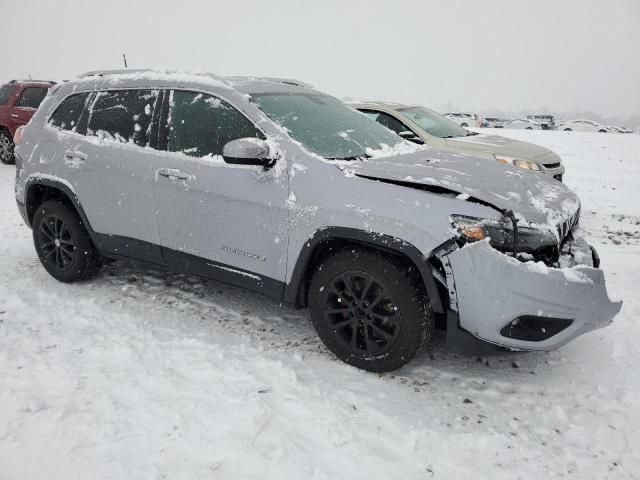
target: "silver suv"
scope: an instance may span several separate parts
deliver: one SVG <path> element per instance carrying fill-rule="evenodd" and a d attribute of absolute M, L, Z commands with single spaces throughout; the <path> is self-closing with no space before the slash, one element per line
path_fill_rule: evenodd
<path fill-rule="evenodd" d="M 580 209 L 579 199 L 562 183 L 507 165 L 444 152 L 412 144 L 336 99 L 294 81 L 148 71 L 97 72 L 54 87 L 30 123 L 20 132 L 17 150 L 16 200 L 23 218 L 32 229 L 35 249 L 46 271 L 62 282 L 87 279 L 97 273 L 104 259 L 133 259 L 237 285 L 310 309 L 311 320 L 324 344 L 342 360 L 370 371 L 385 371 L 404 366 L 429 341 L 435 328 L 445 329 L 451 341 L 473 337 L 511 349 L 552 350 L 587 331 L 609 324 L 621 305 L 609 301 L 596 253 L 576 233 Z"/>

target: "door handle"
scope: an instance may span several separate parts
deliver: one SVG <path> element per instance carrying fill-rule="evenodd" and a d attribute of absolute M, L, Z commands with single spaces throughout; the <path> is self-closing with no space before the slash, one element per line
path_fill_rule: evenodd
<path fill-rule="evenodd" d="M 188 180 L 190 177 L 190 175 L 177 169 L 167 168 L 161 168 L 157 170 L 157 175 L 173 180 Z"/>
<path fill-rule="evenodd" d="M 87 155 L 79 151 L 73 150 L 67 150 L 64 155 L 65 157 L 65 164 L 69 165 L 70 164 L 74 164 L 76 165 L 80 163 L 84 163 L 87 159 Z"/>

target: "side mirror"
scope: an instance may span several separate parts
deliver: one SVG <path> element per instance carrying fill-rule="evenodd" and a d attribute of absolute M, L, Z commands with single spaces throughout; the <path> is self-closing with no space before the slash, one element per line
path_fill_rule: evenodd
<path fill-rule="evenodd" d="M 270 154 L 270 148 L 266 141 L 258 138 L 248 137 L 233 140 L 225 144 L 223 148 L 223 158 L 226 163 L 241 165 L 260 165 L 266 168 L 274 165 L 275 161 Z"/>
<path fill-rule="evenodd" d="M 398 133 L 398 135 L 407 140 L 417 144 L 424 144 L 424 141 L 413 132 L 411 131 L 402 131 Z"/>

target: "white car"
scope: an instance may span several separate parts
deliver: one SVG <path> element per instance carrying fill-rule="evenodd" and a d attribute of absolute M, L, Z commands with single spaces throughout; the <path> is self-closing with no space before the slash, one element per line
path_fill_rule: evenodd
<path fill-rule="evenodd" d="M 573 120 L 566 121 L 559 123 L 556 127 L 557 130 L 568 131 L 595 132 L 608 133 L 612 131 L 609 127 L 600 124 L 594 121 L 585 119 L 579 119 Z"/>
<path fill-rule="evenodd" d="M 482 120 L 480 115 L 474 113 L 455 112 L 443 114 L 444 116 L 457 124 L 462 127 L 481 127 Z"/>
<path fill-rule="evenodd" d="M 624 126 L 607 126 L 611 133 L 632 133 L 634 132 L 630 129 Z"/>
<path fill-rule="evenodd" d="M 530 119 L 516 119 L 505 123 L 504 128 L 507 129 L 517 129 L 538 130 L 543 130 L 543 127 L 541 123 Z"/>
<path fill-rule="evenodd" d="M 484 119 L 483 126 L 486 128 L 504 128 L 506 122 L 508 124 L 508 120 L 492 117 L 485 117 Z"/>

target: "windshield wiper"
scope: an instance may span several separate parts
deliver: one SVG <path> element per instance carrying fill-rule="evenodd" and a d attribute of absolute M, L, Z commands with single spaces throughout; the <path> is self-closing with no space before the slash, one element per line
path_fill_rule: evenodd
<path fill-rule="evenodd" d="M 364 155 L 351 156 L 343 157 L 325 157 L 329 160 L 344 160 L 344 161 L 361 160 L 371 158 L 371 156 L 366 154 L 362 154 Z"/>

